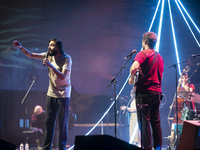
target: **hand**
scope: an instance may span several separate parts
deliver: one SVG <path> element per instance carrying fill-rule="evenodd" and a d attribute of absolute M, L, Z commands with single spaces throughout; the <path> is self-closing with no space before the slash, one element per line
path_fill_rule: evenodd
<path fill-rule="evenodd" d="M 13 42 L 13 46 L 17 47 L 18 48 L 22 48 L 23 47 L 20 43 L 19 41 L 15 40 Z"/>
<path fill-rule="evenodd" d="M 183 79 L 181 78 L 179 78 L 178 82 L 182 84 L 183 83 Z"/>
<path fill-rule="evenodd" d="M 129 84 L 132 85 L 134 80 L 133 79 L 131 76 L 129 79 Z"/>
<path fill-rule="evenodd" d="M 186 84 L 185 83 L 181 83 L 182 87 L 186 86 Z"/>
<path fill-rule="evenodd" d="M 121 111 L 122 110 L 126 110 L 126 106 L 124 105 L 122 106 L 120 106 Z"/>
<path fill-rule="evenodd" d="M 43 63 L 43 65 L 47 65 L 49 68 L 50 64 L 50 63 L 48 59 L 46 58 L 44 58 Z"/>

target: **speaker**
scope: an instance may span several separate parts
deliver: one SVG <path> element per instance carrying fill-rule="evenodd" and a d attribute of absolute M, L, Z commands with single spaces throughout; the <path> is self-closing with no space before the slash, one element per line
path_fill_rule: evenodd
<path fill-rule="evenodd" d="M 90 135 L 88 136 L 76 136 L 75 139 L 75 145 L 74 150 L 125 150 L 123 149 L 130 150 L 142 150 L 142 149 L 136 146 L 130 144 L 126 142 L 121 140 L 108 135 Z"/>
<path fill-rule="evenodd" d="M 6 141 L 0 139 L 0 150 L 16 150 L 16 145 L 13 144 Z"/>
<path fill-rule="evenodd" d="M 188 121 L 184 121 L 183 126 L 183 128 L 180 140 L 179 147 L 178 145 L 178 150 L 200 150 L 200 121 L 186 120 Z"/>

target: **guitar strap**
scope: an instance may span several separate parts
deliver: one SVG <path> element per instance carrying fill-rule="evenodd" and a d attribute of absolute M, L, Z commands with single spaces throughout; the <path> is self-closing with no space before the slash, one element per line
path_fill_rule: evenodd
<path fill-rule="evenodd" d="M 137 86 L 142 83 L 142 81 L 150 71 L 153 66 L 155 63 L 157 56 L 157 52 L 156 52 L 150 57 L 154 56 L 153 62 L 151 63 L 145 71 L 142 76 L 140 76 L 138 80 L 135 84 Z M 148 58 L 144 61 L 148 61 L 149 59 Z M 146 55 L 146 54 L 145 53 L 145 55 Z"/>

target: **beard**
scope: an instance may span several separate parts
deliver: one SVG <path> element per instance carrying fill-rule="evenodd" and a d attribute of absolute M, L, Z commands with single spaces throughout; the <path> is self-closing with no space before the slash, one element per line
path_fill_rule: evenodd
<path fill-rule="evenodd" d="M 56 56 L 57 55 L 57 51 L 55 50 L 51 51 L 49 51 L 49 56 Z"/>

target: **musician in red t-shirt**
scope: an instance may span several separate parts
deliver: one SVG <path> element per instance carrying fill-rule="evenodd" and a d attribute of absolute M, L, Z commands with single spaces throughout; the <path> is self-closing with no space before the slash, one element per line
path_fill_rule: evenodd
<path fill-rule="evenodd" d="M 159 108 L 161 97 L 161 81 L 163 76 L 164 68 L 164 63 L 163 59 L 160 54 L 156 53 L 154 49 L 155 43 L 156 45 L 157 38 L 156 34 L 152 32 L 147 32 L 143 34 L 142 46 L 143 50 L 139 52 L 138 52 L 130 69 L 130 72 L 131 76 L 129 80 L 129 84 L 133 84 L 134 77 L 137 71 L 139 71 L 140 75 L 138 81 L 135 85 L 137 89 L 136 90 L 136 99 L 137 113 L 139 125 L 140 128 L 142 133 L 141 138 L 142 136 L 141 143 L 145 150 L 152 150 L 151 141 L 151 132 L 150 123 L 152 128 L 154 145 L 153 146 L 155 150 L 161 150 L 162 144 L 162 133 L 160 123 L 160 117 Z"/>

